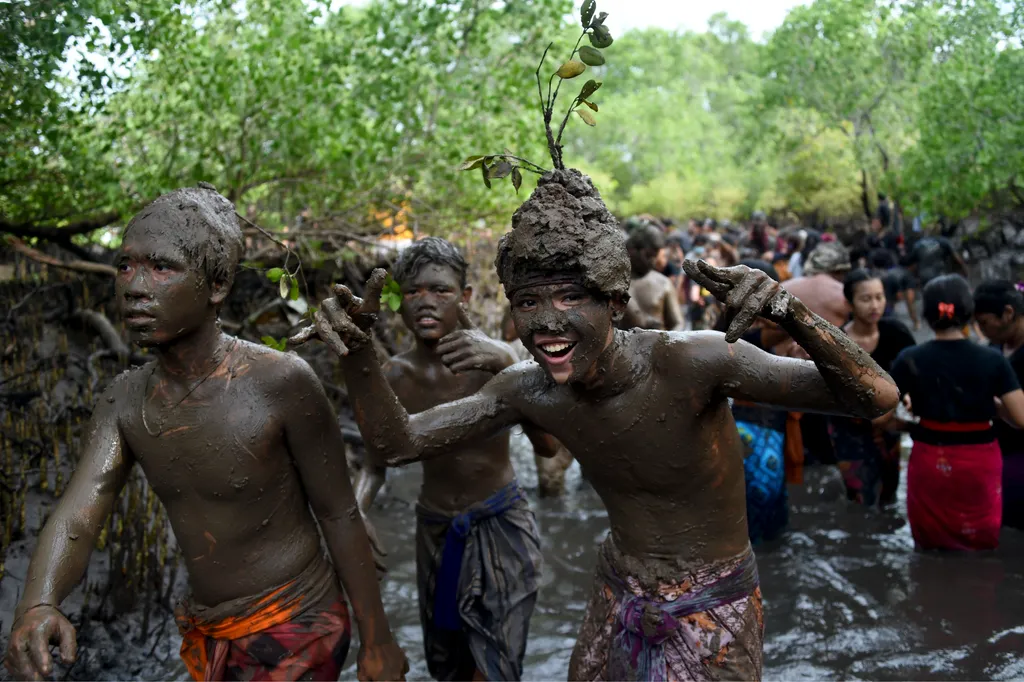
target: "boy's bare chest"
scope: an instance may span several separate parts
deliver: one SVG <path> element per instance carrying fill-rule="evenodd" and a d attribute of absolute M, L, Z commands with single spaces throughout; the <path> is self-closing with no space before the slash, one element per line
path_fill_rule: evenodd
<path fill-rule="evenodd" d="M 129 415 L 122 419 L 122 432 L 135 459 L 140 465 L 150 484 L 166 504 L 180 497 L 215 500 L 248 499 L 257 497 L 266 489 L 275 485 L 288 470 L 288 460 L 281 420 L 269 407 L 231 388 L 184 400 L 181 404 L 162 405 L 150 400 L 139 400 Z"/>
<path fill-rule="evenodd" d="M 472 371 L 453 374 L 445 368 L 407 369 L 392 386 L 404 408 L 411 414 L 422 412 L 438 405 L 464 398 L 478 391 L 492 376 L 486 372 Z"/>

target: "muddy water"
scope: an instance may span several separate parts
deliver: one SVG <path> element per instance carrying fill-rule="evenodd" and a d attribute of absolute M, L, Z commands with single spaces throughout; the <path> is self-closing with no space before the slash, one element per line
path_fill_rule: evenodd
<path fill-rule="evenodd" d="M 905 487 L 901 492 L 900 511 L 886 514 L 866 511 L 846 502 L 839 474 L 833 469 L 809 469 L 805 485 L 791 487 L 792 527 L 778 543 L 756 550 L 766 606 L 765 679 L 1007 679 L 1024 677 L 1024 533 L 1004 531 L 1001 549 L 985 556 L 916 554 L 905 516 Z M 559 501 L 530 499 L 541 527 L 546 564 L 544 582 L 531 627 L 524 680 L 565 679 L 570 652 L 583 615 L 598 544 L 608 529 L 607 516 L 596 493 L 576 477 L 570 495 Z M 391 573 L 384 587 L 385 606 L 412 665 L 409 679 L 429 679 L 423 656 L 415 583 L 413 503 L 419 487 L 419 471 L 412 468 L 393 472 L 390 488 L 373 517 L 389 548 Z M 342 678 L 354 679 L 354 655 Z M 516 463 L 529 479 L 529 460 Z"/>

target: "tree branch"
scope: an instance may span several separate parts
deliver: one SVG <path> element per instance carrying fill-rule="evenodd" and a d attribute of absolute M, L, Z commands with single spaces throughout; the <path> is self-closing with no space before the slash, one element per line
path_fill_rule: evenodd
<path fill-rule="evenodd" d="M 116 211 L 111 211 L 70 223 L 64 226 L 58 226 L 50 224 L 39 224 L 30 222 L 22 223 L 11 223 L 4 221 L 0 221 L 0 232 L 4 232 L 18 237 L 39 238 L 55 241 L 67 241 L 71 236 L 89 233 L 107 226 L 115 222 L 121 217 L 121 213 Z"/>
<path fill-rule="evenodd" d="M 89 262 L 80 260 L 64 261 L 41 252 L 27 245 L 16 237 L 10 237 L 7 241 L 14 250 L 31 259 L 44 264 L 73 271 L 101 274 L 115 276 L 117 271 L 114 267 L 106 264 Z"/>

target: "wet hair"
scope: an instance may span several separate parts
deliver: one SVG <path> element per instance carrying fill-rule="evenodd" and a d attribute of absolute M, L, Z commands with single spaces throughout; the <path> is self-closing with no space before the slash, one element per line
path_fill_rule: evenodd
<path fill-rule="evenodd" d="M 651 251 L 658 251 L 665 246 L 665 239 L 662 232 L 652 225 L 648 224 L 645 224 L 634 227 L 630 232 L 626 244 L 628 248 L 638 252 Z"/>
<path fill-rule="evenodd" d="M 933 330 L 938 331 L 954 328 L 961 328 L 969 323 L 974 313 L 974 303 L 968 282 L 960 275 L 952 274 L 935 278 L 924 287 L 923 296 L 923 315 Z"/>
<path fill-rule="evenodd" d="M 182 188 L 160 196 L 134 216 L 124 230 L 123 237 L 127 237 L 134 228 L 145 221 L 159 222 L 168 229 L 167 236 L 185 254 L 189 267 L 197 267 L 209 283 L 226 283 L 230 288 L 243 250 L 243 237 L 234 205 L 210 184 L 201 181 L 197 187 Z"/>
<path fill-rule="evenodd" d="M 863 268 L 858 268 L 849 272 L 845 277 L 843 283 L 843 290 L 845 298 L 848 302 L 852 303 L 856 294 L 856 289 L 858 285 L 864 282 L 882 278 L 876 273 Z"/>
<path fill-rule="evenodd" d="M 780 277 L 775 267 L 771 264 L 761 259 L 747 259 L 740 261 L 740 264 L 755 270 L 759 270 L 765 273 L 775 281 L 780 281 Z"/>
<path fill-rule="evenodd" d="M 630 260 L 625 246 L 626 236 L 604 203 L 589 177 L 574 169 L 558 169 L 547 173 L 538 180 L 537 188 L 512 216 L 512 231 L 507 233 L 499 241 L 495 263 L 497 274 L 509 298 L 515 290 L 533 281 L 538 282 L 552 277 L 573 279 L 586 289 L 601 297 L 628 301 L 631 276 Z"/>
<path fill-rule="evenodd" d="M 402 251 L 394 265 L 392 275 L 396 282 L 401 284 L 417 276 L 424 266 L 437 265 L 447 267 L 454 271 L 462 288 L 466 288 L 468 265 L 458 248 L 450 242 L 442 238 L 430 236 L 416 241 Z"/>
<path fill-rule="evenodd" d="M 1013 283 L 1007 280 L 985 280 L 975 289 L 973 298 L 975 310 L 975 314 L 986 313 L 997 315 L 1002 315 L 1007 305 L 1011 306 L 1015 314 L 1021 314 L 1024 310 L 1024 296 Z"/>

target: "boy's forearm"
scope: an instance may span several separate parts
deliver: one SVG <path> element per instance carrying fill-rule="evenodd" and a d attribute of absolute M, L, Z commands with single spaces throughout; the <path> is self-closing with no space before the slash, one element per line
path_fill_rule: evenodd
<path fill-rule="evenodd" d="M 392 389 L 383 372 L 378 357 L 370 346 L 351 352 L 341 360 L 350 402 L 370 459 L 369 465 L 381 468 L 386 466 L 387 461 L 402 453 L 408 455 L 414 446 L 409 432 L 409 416 Z"/>
<path fill-rule="evenodd" d="M 359 629 L 361 642 L 366 646 L 373 646 L 391 641 L 393 637 L 382 605 L 376 568 L 369 540 L 357 510 L 353 509 L 351 513 L 324 525 L 324 533 L 336 571 L 353 610 L 353 615 Z"/>
<path fill-rule="evenodd" d="M 59 506 L 43 528 L 29 566 L 23 594 L 15 610 L 15 619 L 19 618 L 25 611 L 39 604 L 58 606 L 68 596 L 84 575 L 98 532 L 85 520 L 68 519 Z"/>
<path fill-rule="evenodd" d="M 899 399 L 899 393 L 893 381 L 863 349 L 836 327 L 812 312 L 796 298 L 790 298 L 788 312 L 780 323 L 782 327 L 810 356 L 829 389 L 840 403 L 855 416 L 870 419 L 880 416 L 894 408 Z"/>

